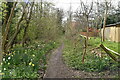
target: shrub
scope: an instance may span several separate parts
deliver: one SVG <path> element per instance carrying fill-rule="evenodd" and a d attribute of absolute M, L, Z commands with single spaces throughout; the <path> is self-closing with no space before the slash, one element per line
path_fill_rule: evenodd
<path fill-rule="evenodd" d="M 41 69 L 45 70 L 46 68 L 46 58 L 45 54 L 52 49 L 56 47 L 56 43 L 55 42 L 51 42 L 46 44 L 44 43 L 36 43 L 33 45 L 34 44 L 30 45 L 34 47 L 26 48 L 24 48 L 20 46 L 15 46 L 7 56 L 6 54 L 3 58 L 3 62 L 2 69 L 3 67 L 2 71 L 3 70 L 2 72 L 4 73 L 3 78 L 37 78 L 41 76 L 38 74 L 38 70 Z"/>

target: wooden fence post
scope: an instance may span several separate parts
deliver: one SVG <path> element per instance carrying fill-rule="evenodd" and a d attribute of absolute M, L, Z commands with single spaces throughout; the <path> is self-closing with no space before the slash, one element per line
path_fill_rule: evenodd
<path fill-rule="evenodd" d="M 87 39 L 88 38 L 84 37 L 85 40 L 84 45 L 84 49 L 82 59 L 82 63 L 84 63 L 85 56 L 86 54 L 87 43 Z"/>

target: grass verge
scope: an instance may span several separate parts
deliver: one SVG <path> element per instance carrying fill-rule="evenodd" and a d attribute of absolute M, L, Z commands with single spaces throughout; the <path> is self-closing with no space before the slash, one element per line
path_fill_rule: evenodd
<path fill-rule="evenodd" d="M 85 57 L 85 61 L 83 65 L 82 61 L 83 47 L 84 40 L 80 38 L 77 38 L 77 41 L 70 40 L 66 39 L 64 43 L 65 43 L 65 45 L 63 57 L 65 61 L 66 64 L 74 69 L 85 71 L 90 72 L 100 72 L 108 70 L 111 71 L 117 71 L 118 69 L 118 63 L 113 61 L 110 57 L 105 54 L 104 53 L 104 57 L 101 57 L 101 58 L 90 52 L 87 53 Z M 88 52 L 89 48 L 93 48 L 99 45 L 101 42 L 99 38 L 91 38 L 89 41 L 89 46 L 87 50 Z M 110 47 L 109 45 L 108 47 Z M 78 43 L 75 43 L 76 42 Z"/>

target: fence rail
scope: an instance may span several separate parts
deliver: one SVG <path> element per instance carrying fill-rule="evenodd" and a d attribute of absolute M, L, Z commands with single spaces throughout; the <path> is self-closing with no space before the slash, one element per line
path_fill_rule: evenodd
<path fill-rule="evenodd" d="M 102 44 L 100 46 L 114 61 L 117 61 L 117 62 L 119 61 L 115 55 L 117 55 L 118 57 L 120 57 L 120 54 L 106 47 Z M 115 55 L 111 54 L 114 53 Z M 111 53 L 111 52 L 113 52 Z"/>

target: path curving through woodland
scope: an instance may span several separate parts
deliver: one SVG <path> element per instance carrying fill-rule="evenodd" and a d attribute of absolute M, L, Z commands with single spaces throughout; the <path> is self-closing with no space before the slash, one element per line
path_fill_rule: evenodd
<path fill-rule="evenodd" d="M 54 51 L 50 57 L 50 61 L 49 59 L 48 65 L 44 78 L 70 78 L 74 75 L 70 69 L 63 63 L 62 56 L 62 51 L 64 47 L 64 44 L 61 45 L 61 46 Z"/>
<path fill-rule="evenodd" d="M 63 60 L 62 57 L 62 53 L 64 46 L 64 44 L 63 44 L 54 51 L 53 52 L 51 55 L 49 60 L 48 63 L 47 69 L 43 78 L 110 78 L 114 76 L 109 74 L 112 73 L 108 71 L 103 73 L 105 74 L 103 75 L 98 74 L 100 73 L 92 72 L 87 72 L 76 70 L 69 68 L 66 64 L 65 65 Z"/>

